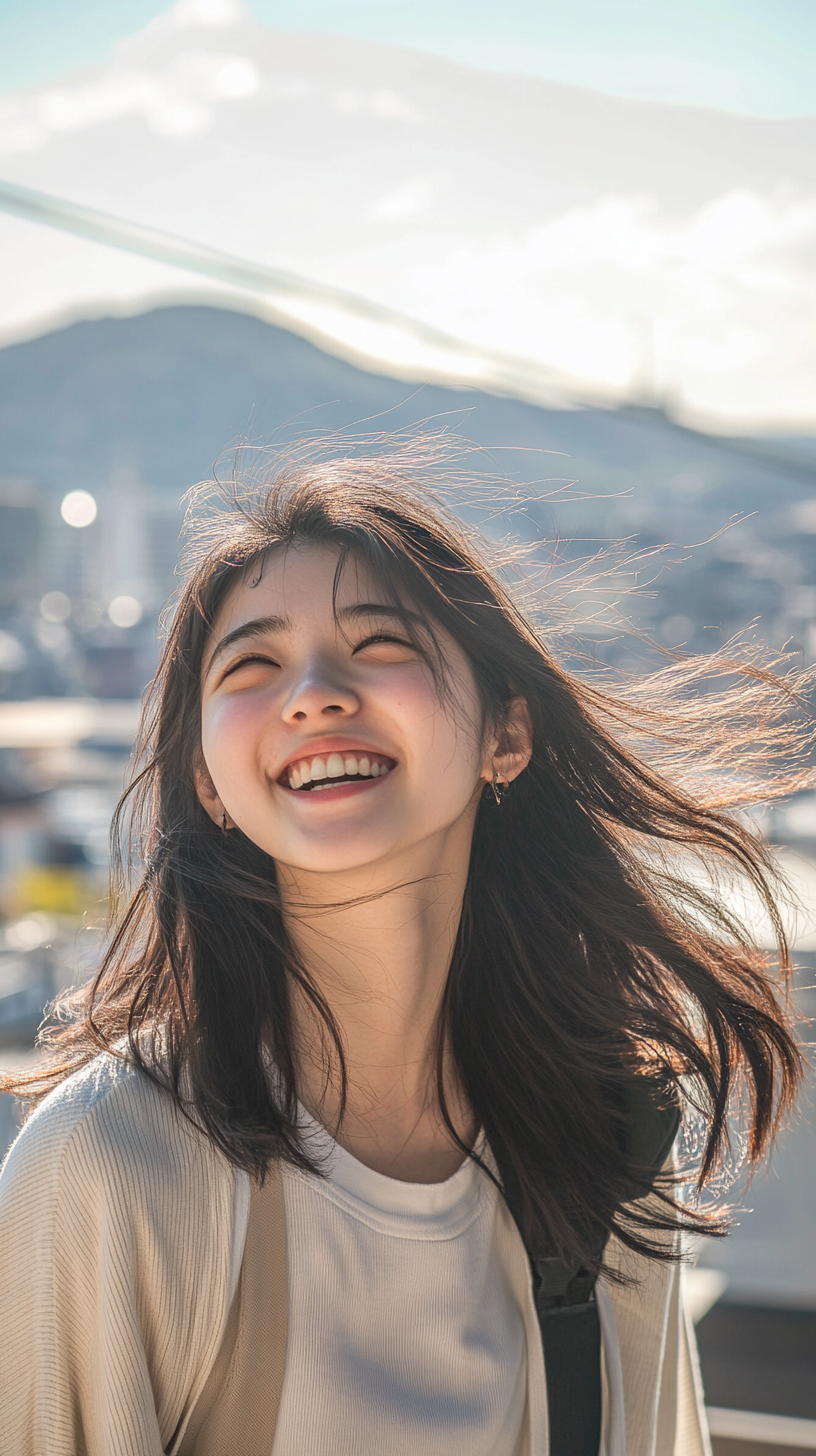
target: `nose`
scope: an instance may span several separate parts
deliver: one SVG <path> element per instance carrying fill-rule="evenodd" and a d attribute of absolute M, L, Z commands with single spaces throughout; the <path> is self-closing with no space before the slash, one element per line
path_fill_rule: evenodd
<path fill-rule="evenodd" d="M 284 720 L 291 723 L 317 722 L 353 716 L 360 708 L 360 701 L 353 689 L 343 682 L 339 674 L 331 671 L 327 666 L 313 663 L 302 674 L 290 693 L 283 707 Z"/>

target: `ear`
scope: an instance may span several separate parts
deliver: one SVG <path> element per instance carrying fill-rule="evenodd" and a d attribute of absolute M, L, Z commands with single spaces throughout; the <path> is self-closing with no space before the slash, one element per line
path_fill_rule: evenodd
<path fill-rule="evenodd" d="M 505 784 L 511 783 L 529 764 L 533 749 L 533 739 L 532 724 L 528 706 L 525 698 L 517 697 L 508 705 L 504 721 L 488 746 L 482 776 L 488 784 L 493 780 L 494 770 Z"/>
<path fill-rule="evenodd" d="M 194 780 L 198 798 L 206 812 L 219 829 L 231 829 L 235 827 L 234 822 L 226 812 L 223 804 L 218 794 L 202 753 L 197 755 L 194 771 Z"/>

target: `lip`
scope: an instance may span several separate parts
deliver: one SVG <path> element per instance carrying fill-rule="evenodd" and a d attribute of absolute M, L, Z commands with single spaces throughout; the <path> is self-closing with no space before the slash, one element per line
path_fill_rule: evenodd
<path fill-rule="evenodd" d="M 307 741 L 288 757 L 275 776 L 278 784 L 291 766 L 304 760 L 335 752 L 340 752 L 371 755 L 389 759 L 396 764 L 395 756 L 382 748 L 355 738 L 340 736 L 332 736 Z"/>
<path fill-rule="evenodd" d="M 285 784 L 278 783 L 277 787 L 302 805 L 313 805 L 318 804 L 327 805 L 373 791 L 382 786 L 390 776 L 390 774 L 380 778 L 368 778 L 324 788 L 317 792 L 305 792 L 291 788 Z"/>

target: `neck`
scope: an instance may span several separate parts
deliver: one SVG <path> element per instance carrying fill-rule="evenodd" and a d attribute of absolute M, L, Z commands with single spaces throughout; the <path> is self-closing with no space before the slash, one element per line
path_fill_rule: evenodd
<path fill-rule="evenodd" d="M 470 834 L 455 833 L 456 825 L 439 842 L 422 846 L 385 864 L 330 876 L 278 866 L 287 930 L 312 981 L 332 1013 L 339 1032 L 347 1067 L 347 1102 L 341 1119 L 341 1091 L 335 1056 L 327 1058 L 332 1069 L 327 1077 L 326 1034 L 307 997 L 297 989 L 294 996 L 295 1026 L 299 1057 L 299 1094 L 307 1109 L 332 1131 L 340 1143 L 368 1167 L 405 1181 L 434 1182 L 448 1177 L 461 1163 L 462 1153 L 452 1141 L 441 1115 L 436 1084 L 440 1010 L 459 924 L 468 869 Z M 442 1048 L 445 1099 L 459 1135 L 468 1141 L 476 1134 L 446 1046 Z"/>

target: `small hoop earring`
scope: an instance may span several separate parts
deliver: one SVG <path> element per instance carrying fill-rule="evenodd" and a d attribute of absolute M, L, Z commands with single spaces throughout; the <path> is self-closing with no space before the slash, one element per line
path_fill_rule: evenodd
<path fill-rule="evenodd" d="M 500 780 L 498 770 L 494 767 L 493 777 L 489 788 L 492 792 L 496 805 L 500 808 L 504 795 L 506 794 L 509 784 Z"/>

